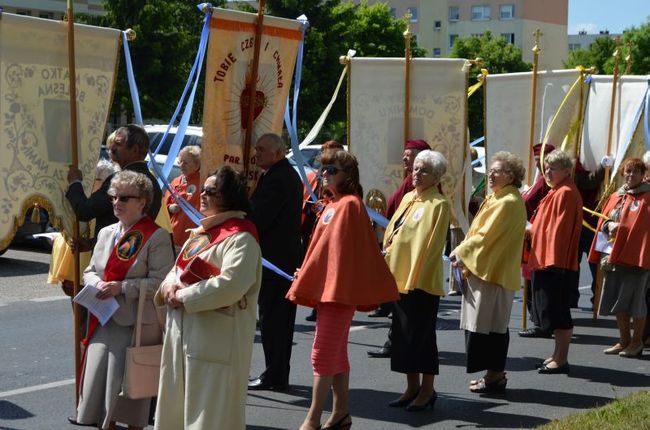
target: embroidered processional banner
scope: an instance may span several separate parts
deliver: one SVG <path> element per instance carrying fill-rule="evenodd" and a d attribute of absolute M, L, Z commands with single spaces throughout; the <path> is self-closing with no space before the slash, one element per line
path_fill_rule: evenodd
<path fill-rule="evenodd" d="M 249 98 L 255 44 L 256 14 L 214 8 L 208 46 L 203 125 L 202 172 L 211 172 L 222 165 L 230 165 L 240 171 L 243 166 L 243 151 L 250 103 Z M 300 21 L 265 16 L 263 21 L 264 27 L 262 38 L 254 105 L 254 117 L 251 146 L 251 167 L 248 180 L 251 187 L 256 182 L 258 173 L 254 167 L 253 146 L 258 137 L 270 132 L 282 135 L 284 113 L 293 75 L 297 51 L 302 35 Z"/>
<path fill-rule="evenodd" d="M 404 58 L 352 58 L 349 71 L 350 75 L 349 150 L 358 158 L 361 183 L 366 194 L 372 190 L 380 190 L 386 199 L 398 188 L 404 177 L 402 158 L 404 147 L 405 64 Z M 471 182 L 467 141 L 467 82 L 466 59 L 443 59 L 417 58 L 411 62 L 410 116 L 410 139 L 424 139 L 433 149 L 442 153 L 449 162 L 447 172 L 441 180 L 442 191 L 452 204 L 452 223 L 466 231 L 468 227 L 467 210 Z"/>
<path fill-rule="evenodd" d="M 612 172 L 616 172 L 621 163 L 627 157 L 638 154 L 642 149 L 638 145 L 632 145 L 633 154 L 628 153 L 631 143 L 635 142 L 639 143 L 643 136 L 642 116 L 648 82 L 648 76 L 620 76 L 619 80 L 614 107 L 612 140 L 610 154 L 615 156 L 615 164 Z M 594 75 L 591 80 L 582 135 L 582 147 L 580 160 L 587 170 L 594 170 L 607 153 L 608 146 L 613 76 L 602 76 Z"/>
<path fill-rule="evenodd" d="M 520 158 L 527 170 L 533 156 L 530 140 L 532 81 L 532 72 L 488 75 L 486 83 L 485 119 L 486 123 L 486 164 L 497 151 L 508 151 Z M 575 121 L 579 112 L 578 104 L 580 99 L 579 87 L 573 85 L 580 81 L 580 70 L 568 70 L 542 71 L 538 73 L 535 117 L 534 144 L 545 142 L 560 148 L 564 138 Z M 572 87 L 571 97 L 567 101 L 567 115 L 555 116 Z M 531 183 L 535 177 L 535 172 L 530 173 Z M 531 166 L 535 169 L 535 165 L 531 162 Z"/>
<path fill-rule="evenodd" d="M 71 162 L 67 23 L 3 13 L 0 22 L 0 115 L 2 119 L 0 134 L 0 249 L 9 243 L 29 207 L 36 203 L 48 210 L 52 224 L 67 233 L 71 234 L 74 215 L 64 195 L 68 185 L 66 175 Z M 75 33 L 77 106 L 78 112 L 78 151 L 79 167 L 83 173 L 83 184 L 88 194 L 95 176 L 95 169 L 112 100 L 121 33 L 117 30 L 76 24 Z"/>

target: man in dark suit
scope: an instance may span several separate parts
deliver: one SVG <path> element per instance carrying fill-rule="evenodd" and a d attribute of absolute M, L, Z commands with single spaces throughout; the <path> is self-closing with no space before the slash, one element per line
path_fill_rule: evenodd
<path fill-rule="evenodd" d="M 149 149 L 149 139 L 144 129 L 137 125 L 131 124 L 120 128 L 107 141 L 109 155 L 112 161 L 118 164 L 122 170 L 130 170 L 144 174 L 152 181 L 154 193 L 153 201 L 148 213 L 152 218 L 156 218 L 161 207 L 162 193 L 156 179 L 149 170 L 144 160 Z M 113 175 L 109 176 L 102 184 L 100 188 L 87 198 L 81 184 L 82 174 L 79 169 L 70 167 L 67 177 L 69 184 L 66 196 L 79 220 L 86 222 L 96 218 L 94 238 L 103 227 L 118 222 L 113 213 L 113 207 L 107 193 Z M 93 249 L 85 249 L 88 245 L 80 244 L 81 251 Z"/>
<path fill-rule="evenodd" d="M 300 230 L 303 187 L 298 175 L 285 157 L 285 146 L 281 138 L 274 134 L 265 134 L 259 138 L 255 145 L 255 163 L 264 171 L 251 198 L 252 210 L 251 218 L 257 227 L 263 257 L 287 273 L 292 275 L 301 264 L 301 239 Z M 252 390 L 285 390 L 289 383 L 290 361 L 296 310 L 296 306 L 285 298 L 291 283 L 264 267 L 259 298 L 259 323 L 266 367 L 260 376 L 250 381 L 248 387 Z"/>

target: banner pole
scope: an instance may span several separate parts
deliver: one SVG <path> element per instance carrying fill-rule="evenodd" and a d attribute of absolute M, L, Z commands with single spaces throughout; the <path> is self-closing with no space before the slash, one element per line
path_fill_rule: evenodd
<path fill-rule="evenodd" d="M 72 167 L 78 169 L 77 114 L 76 89 L 76 74 L 74 34 L 74 23 L 73 0 L 67 0 L 67 26 L 69 81 L 70 107 L 70 119 Z M 81 310 L 78 304 L 74 303 L 73 307 L 74 321 L 74 334 L 75 374 L 75 393 L 76 405 L 79 401 L 81 361 L 81 335 L 80 331 L 81 319 Z M 73 293 L 75 297 L 78 294 L 80 289 L 80 254 L 79 247 L 75 245 L 73 255 L 74 264 L 73 275 Z M 79 235 L 79 221 L 76 213 L 73 225 L 73 242 L 78 245 Z"/>
<path fill-rule="evenodd" d="M 528 160 L 527 179 L 528 185 L 531 185 L 532 177 L 533 159 L 532 152 L 532 148 L 535 144 L 535 119 L 536 113 L 537 91 L 538 70 L 539 54 L 540 50 L 539 43 L 540 37 L 544 34 L 538 29 L 532 34 L 535 38 L 535 44 L 532 50 L 534 55 L 532 79 L 531 100 L 530 130 L 529 135 L 529 147 Z"/>
<path fill-rule="evenodd" d="M 410 21 L 412 16 L 410 11 L 408 11 L 405 16 L 406 22 L 406 29 L 403 34 L 405 43 L 405 92 L 404 115 L 404 138 L 401 146 L 405 145 L 406 141 L 410 139 L 410 104 L 411 58 L 411 45 L 412 33 L 410 29 Z"/>
<path fill-rule="evenodd" d="M 255 107 L 257 102 L 256 95 L 256 88 L 258 75 L 262 33 L 264 16 L 265 0 L 259 0 L 258 15 L 257 13 L 253 61 L 248 94 L 248 107 L 245 138 L 243 152 L 243 165 L 245 178 L 248 178 L 250 159 L 251 145 Z"/>
<path fill-rule="evenodd" d="M 612 91 L 610 109 L 608 132 L 607 150 L 606 155 L 610 155 L 612 152 L 614 121 L 614 117 L 616 105 L 616 101 L 617 87 L 619 75 L 620 47 L 620 37 L 615 38 L 616 48 L 614 54 L 613 52 L 614 63 L 612 86 Z M 597 278 L 594 295 L 592 319 L 596 320 L 600 303 L 603 280 L 602 268 L 598 267 Z M 610 168 L 606 166 L 605 168 L 603 184 L 603 195 L 601 199 L 601 203 L 605 201 L 608 194 L 609 194 L 610 180 Z"/>

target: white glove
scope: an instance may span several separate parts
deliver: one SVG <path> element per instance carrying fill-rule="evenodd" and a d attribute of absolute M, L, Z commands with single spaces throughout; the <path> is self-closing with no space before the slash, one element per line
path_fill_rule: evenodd
<path fill-rule="evenodd" d="M 613 156 L 614 155 L 605 155 L 602 159 L 600 165 L 604 168 L 611 168 L 614 166 L 614 162 L 615 160 Z"/>

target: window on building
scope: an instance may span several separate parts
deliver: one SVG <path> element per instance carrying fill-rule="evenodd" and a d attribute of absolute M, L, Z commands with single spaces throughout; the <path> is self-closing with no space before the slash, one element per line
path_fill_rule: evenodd
<path fill-rule="evenodd" d="M 433 57 L 440 57 L 441 55 L 441 49 L 439 48 L 433 48 Z"/>
<path fill-rule="evenodd" d="M 416 7 L 411 7 L 409 8 L 408 9 L 409 14 L 410 12 L 411 17 L 410 21 L 414 23 L 417 22 L 418 22 L 418 11 Z"/>
<path fill-rule="evenodd" d="M 457 34 L 450 34 L 449 37 L 449 46 L 451 49 L 454 45 L 455 40 L 459 37 L 458 36 Z"/>
<path fill-rule="evenodd" d="M 473 33 L 470 35 L 477 38 L 481 38 L 483 35 L 483 33 Z"/>
<path fill-rule="evenodd" d="M 514 19 L 514 5 L 512 4 L 504 4 L 500 5 L 500 18 L 501 20 L 505 20 Z"/>
<path fill-rule="evenodd" d="M 510 44 L 514 44 L 515 42 L 515 34 L 513 33 L 501 33 L 501 37 L 508 43 Z"/>
<path fill-rule="evenodd" d="M 441 29 L 441 21 L 434 21 L 434 30 L 436 31 L 440 31 Z"/>
<path fill-rule="evenodd" d="M 32 12 L 31 10 L 23 9 L 17 9 L 15 14 L 27 16 L 32 16 Z"/>
<path fill-rule="evenodd" d="M 449 9 L 449 20 L 452 21 L 458 21 L 460 18 L 460 13 L 459 6 L 450 6 Z"/>
<path fill-rule="evenodd" d="M 580 43 L 569 43 L 569 50 L 572 51 L 581 49 L 581 47 Z"/>
<path fill-rule="evenodd" d="M 390 10 L 390 14 L 394 19 L 396 16 L 396 8 L 391 7 Z"/>
<path fill-rule="evenodd" d="M 490 20 L 490 6 L 488 5 L 482 5 L 478 6 L 472 6 L 471 11 L 471 19 L 474 21 Z"/>

